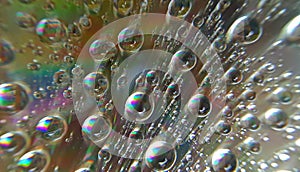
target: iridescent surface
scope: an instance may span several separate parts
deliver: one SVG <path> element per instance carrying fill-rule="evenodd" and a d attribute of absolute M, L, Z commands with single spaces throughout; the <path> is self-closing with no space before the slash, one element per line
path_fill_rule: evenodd
<path fill-rule="evenodd" d="M 221 172 L 225 171 L 284 172 L 298 172 L 300 168 L 299 158 L 300 146 L 300 98 L 299 42 L 300 38 L 300 0 L 218 0 L 82 0 L 1 0 L 0 8 L 0 171 L 52 171 L 57 172 L 82 171 L 127 171 L 131 172 L 170 171 L 184 172 L 189 171 Z"/>

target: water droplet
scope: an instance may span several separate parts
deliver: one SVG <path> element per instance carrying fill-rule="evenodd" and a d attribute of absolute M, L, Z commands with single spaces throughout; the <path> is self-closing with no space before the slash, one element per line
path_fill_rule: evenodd
<path fill-rule="evenodd" d="M 17 12 L 16 15 L 16 21 L 18 25 L 22 28 L 26 29 L 30 29 L 34 28 L 34 27 L 36 23 L 36 19 L 31 15 L 27 13 L 23 12 Z"/>
<path fill-rule="evenodd" d="M 79 22 L 80 26 L 85 30 L 87 30 L 91 28 L 92 26 L 92 20 L 85 15 L 81 17 L 80 16 Z"/>
<path fill-rule="evenodd" d="M 260 120 L 254 115 L 249 113 L 245 115 L 240 119 L 239 125 L 242 127 L 246 128 L 250 130 L 256 130 L 258 129 L 260 125 Z"/>
<path fill-rule="evenodd" d="M 110 155 L 108 145 L 105 145 L 99 150 L 98 155 L 98 159 L 102 161 L 106 161 L 106 162 L 110 161 L 111 157 L 111 153 Z"/>
<path fill-rule="evenodd" d="M 152 86 L 153 86 L 157 85 L 159 81 L 159 77 L 157 72 L 153 70 L 149 70 L 151 71 L 148 71 L 146 75 L 146 79 L 147 83 L 151 85 Z"/>
<path fill-rule="evenodd" d="M 28 103 L 29 101 L 29 99 L 26 91 L 24 87 L 18 84 L 14 83 L 6 83 L 0 85 L 0 111 L 11 113 L 15 113 L 20 111 L 24 109 Z"/>
<path fill-rule="evenodd" d="M 276 108 L 272 108 L 265 112 L 264 117 L 265 123 L 269 125 L 273 128 L 276 129 L 280 129 L 286 126 L 288 122 L 288 116 L 283 110 Z"/>
<path fill-rule="evenodd" d="M 172 0 L 172 2 L 171 0 L 168 7 L 168 11 L 167 14 L 168 14 L 175 17 L 182 18 L 186 17 L 190 10 L 192 6 L 192 5 L 191 1 Z"/>
<path fill-rule="evenodd" d="M 150 100 L 150 96 L 145 93 L 141 92 L 135 92 L 129 96 L 126 102 L 125 107 L 125 115 L 124 113 L 125 118 L 131 121 L 143 121 L 147 120 L 151 116 L 154 106 L 153 102 Z"/>
<path fill-rule="evenodd" d="M 213 45 L 218 52 L 222 52 L 226 50 L 227 46 L 226 41 L 224 37 L 220 37 L 216 38 L 216 39 L 213 43 Z"/>
<path fill-rule="evenodd" d="M 129 15 L 131 10 L 132 10 L 134 2 L 133 0 L 114 0 L 114 11 L 116 16 L 123 17 Z"/>
<path fill-rule="evenodd" d="M 97 61 L 105 59 L 109 59 L 115 57 L 117 54 L 117 50 L 114 43 L 104 40 L 96 40 L 90 45 L 89 52 L 93 59 Z"/>
<path fill-rule="evenodd" d="M 244 143 L 247 150 L 251 151 L 253 153 L 257 153 L 259 152 L 261 148 L 260 147 L 260 143 L 253 139 L 254 138 L 248 137 L 249 138 L 245 139 Z"/>
<path fill-rule="evenodd" d="M 204 19 L 202 15 L 201 14 L 197 14 L 199 15 L 195 16 L 192 22 L 194 26 L 198 28 L 202 27 L 202 25 L 203 25 L 205 20 Z"/>
<path fill-rule="evenodd" d="M 205 95 L 199 94 L 195 94 L 197 95 L 192 96 L 187 105 L 188 109 L 189 112 L 196 115 L 199 117 L 206 117 L 209 113 L 211 110 L 211 103 L 209 99 Z"/>
<path fill-rule="evenodd" d="M 254 18 L 253 18 L 250 16 L 243 16 L 239 18 L 230 26 L 230 27 L 226 35 L 227 37 L 227 42 L 232 42 L 230 41 L 238 42 L 244 44 L 250 44 L 254 43 L 259 40 L 263 32 L 261 24 Z"/>
<path fill-rule="evenodd" d="M 56 43 L 62 41 L 66 38 L 67 34 L 67 30 L 65 26 L 62 22 L 57 19 L 54 19 L 46 18 L 39 21 L 39 22 L 36 27 L 36 32 L 42 42 L 51 43 Z"/>
<path fill-rule="evenodd" d="M 83 85 L 86 90 L 90 95 L 95 96 L 102 95 L 106 93 L 109 87 L 108 79 L 102 74 L 104 73 L 98 72 L 93 72 L 87 75 L 86 76 L 83 81 Z"/>
<path fill-rule="evenodd" d="M 224 171 L 228 172 L 235 171 L 238 165 L 238 162 L 235 155 L 231 150 L 227 149 L 218 149 L 213 153 L 212 158 L 212 166 L 215 171 Z"/>
<path fill-rule="evenodd" d="M 287 23 L 281 33 L 281 37 L 282 37 L 290 43 L 294 43 L 299 44 L 300 42 L 300 15 L 299 15 L 295 17 L 291 20 L 291 21 Z"/>
<path fill-rule="evenodd" d="M 74 22 L 74 23 L 68 25 L 68 32 L 71 37 L 76 38 L 80 38 L 82 34 L 81 28 L 80 28 L 79 24 Z"/>
<path fill-rule="evenodd" d="M 139 49 L 143 46 L 144 40 L 144 36 L 141 30 L 138 29 L 133 27 L 127 27 L 120 32 L 118 36 L 118 41 L 120 49 L 126 52 L 135 52 L 139 51 Z"/>
<path fill-rule="evenodd" d="M 178 85 L 179 84 L 174 83 L 170 83 L 172 84 L 169 84 L 166 91 L 166 95 L 169 97 L 174 98 L 178 97 L 180 94 L 181 93 L 180 88 Z"/>
<path fill-rule="evenodd" d="M 35 150 L 28 152 L 22 156 L 20 158 L 17 162 L 17 169 L 23 171 L 46 171 L 47 167 L 49 166 L 50 160 L 50 156 L 47 151 L 41 150 Z"/>
<path fill-rule="evenodd" d="M 1 39 L 0 42 L 0 66 L 5 65 L 11 62 L 15 59 L 15 51 L 14 53 L 13 48 L 11 44 L 5 40 Z"/>
<path fill-rule="evenodd" d="M 13 155 L 15 156 L 21 154 L 28 148 L 30 143 L 30 139 L 28 135 L 27 134 L 20 131 L 13 131 L 4 134 L 0 136 L 0 155 L 4 155 L 9 154 L 10 156 Z"/>
<path fill-rule="evenodd" d="M 60 70 L 56 72 L 55 72 L 53 76 L 53 80 L 55 84 L 56 82 L 56 84 L 64 86 L 65 85 L 68 83 L 70 78 L 68 74 L 65 70 Z"/>
<path fill-rule="evenodd" d="M 177 157 L 176 150 L 169 144 L 163 141 L 156 141 L 150 145 L 145 154 L 145 162 L 148 167 L 154 170 L 161 171 L 166 171 L 170 169 L 174 164 L 176 161 Z"/>
<path fill-rule="evenodd" d="M 193 69 L 195 66 L 197 62 L 197 58 L 196 55 L 191 52 L 187 50 L 179 50 L 172 56 L 171 65 L 172 65 L 171 67 L 175 70 L 185 71 L 189 71 Z"/>
<path fill-rule="evenodd" d="M 129 134 L 129 138 L 134 139 L 136 140 L 136 144 L 138 144 L 142 143 L 142 142 L 144 138 L 144 132 L 141 128 L 137 127 Z"/>
<path fill-rule="evenodd" d="M 282 87 L 278 87 L 275 91 L 274 89 L 273 95 L 274 95 L 276 100 L 280 101 L 282 103 L 288 103 L 292 100 L 292 96 L 293 97 L 291 92 L 286 88 Z"/>
<path fill-rule="evenodd" d="M 231 125 L 228 123 L 222 120 L 218 122 L 215 127 L 216 131 L 217 132 L 223 135 L 228 135 L 231 131 Z"/>
<path fill-rule="evenodd" d="M 104 116 L 97 114 L 95 115 L 89 116 L 84 122 L 82 126 L 82 132 L 88 136 L 92 141 L 97 142 L 101 142 L 108 137 L 111 131 L 111 124 Z"/>
<path fill-rule="evenodd" d="M 67 129 L 67 125 L 66 120 L 59 116 L 48 116 L 43 118 L 37 123 L 36 128 L 36 130 L 40 136 L 44 139 L 52 141 L 56 141 L 61 139 L 66 133 Z"/>
<path fill-rule="evenodd" d="M 242 72 L 234 67 L 230 68 L 226 73 L 226 76 L 228 80 L 229 84 L 234 85 L 241 83 L 242 79 L 243 81 L 243 76 Z"/>

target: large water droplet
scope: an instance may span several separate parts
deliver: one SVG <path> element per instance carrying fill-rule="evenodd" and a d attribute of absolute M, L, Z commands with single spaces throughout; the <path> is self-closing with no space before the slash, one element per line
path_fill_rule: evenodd
<path fill-rule="evenodd" d="M 94 60 L 99 61 L 97 60 L 109 59 L 115 57 L 117 54 L 117 50 L 114 43 L 109 41 L 103 40 L 96 40 L 90 45 L 89 52 L 91 56 L 92 56 Z"/>
<path fill-rule="evenodd" d="M 175 69 L 173 70 L 188 71 L 192 70 L 195 66 L 197 62 L 197 56 L 191 52 L 187 50 L 180 50 L 176 52 L 172 57 L 171 63 L 171 67 Z"/>
<path fill-rule="evenodd" d="M 292 20 L 286 24 L 281 33 L 281 37 L 282 37 L 290 43 L 294 43 L 299 44 L 300 42 L 300 15 L 299 15 L 295 17 Z"/>
<path fill-rule="evenodd" d="M 192 5 L 191 1 L 185 0 L 174 0 L 170 1 L 168 8 L 168 12 L 167 13 L 172 16 L 180 18 L 182 18 L 186 17 L 190 10 L 192 6 Z"/>
<path fill-rule="evenodd" d="M 257 41 L 261 36 L 263 31 L 261 25 L 256 19 L 251 17 L 252 16 L 243 16 L 239 18 L 238 18 L 230 27 L 226 35 L 227 37 L 227 42 L 232 42 L 230 41 L 238 42 L 244 44 L 251 44 Z"/>
<path fill-rule="evenodd" d="M 238 165 L 238 162 L 235 155 L 231 150 L 227 149 L 218 149 L 213 153 L 212 158 L 212 166 L 215 171 L 219 171 L 221 172 L 225 171 L 228 172 L 235 171 Z"/>
<path fill-rule="evenodd" d="M 15 113 L 20 111 L 24 109 L 28 103 L 29 101 L 29 99 L 26 91 L 25 88 L 18 84 L 14 83 L 6 83 L 0 85 L 0 111 L 12 113 Z"/>
<path fill-rule="evenodd" d="M 66 39 L 67 31 L 66 27 L 65 26 L 62 22 L 57 19 L 46 18 L 39 21 L 39 22 L 36 27 L 36 32 L 37 34 L 40 38 L 42 42 L 51 43 L 56 43 Z"/>
<path fill-rule="evenodd" d="M 242 127 L 246 128 L 250 130 L 254 130 L 258 129 L 260 125 L 260 120 L 254 115 L 249 113 L 245 115 L 240 119 L 239 125 Z"/>
<path fill-rule="evenodd" d="M 283 110 L 276 108 L 272 108 L 265 112 L 264 117 L 265 123 L 269 125 L 273 128 L 276 129 L 280 129 L 284 127 L 288 124 L 288 116 Z"/>
<path fill-rule="evenodd" d="M 120 32 L 118 36 L 118 41 L 120 49 L 126 52 L 136 52 L 143 46 L 144 40 L 144 36 L 142 32 L 142 31 L 137 28 L 131 27 L 127 27 Z"/>
<path fill-rule="evenodd" d="M 211 110 L 211 103 L 209 99 L 205 95 L 201 94 L 197 94 L 193 96 L 192 96 L 187 105 L 187 110 L 191 112 L 190 113 L 197 115 L 199 117 L 206 117 L 209 113 Z"/>
<path fill-rule="evenodd" d="M 111 124 L 107 119 L 107 118 L 101 115 L 96 114 L 89 117 L 85 120 L 82 126 L 82 132 L 88 136 L 92 141 L 96 142 L 100 142 L 107 138 L 109 135 L 111 131 Z"/>
<path fill-rule="evenodd" d="M 30 140 L 28 135 L 24 133 L 19 131 L 13 131 L 4 134 L 0 136 L 0 155 L 5 155 L 9 154 L 10 156 L 13 155 L 18 155 L 24 152 L 29 146 Z"/>
<path fill-rule="evenodd" d="M 15 51 L 14 53 L 13 48 L 11 44 L 5 40 L 1 39 L 0 42 L 0 66 L 7 64 L 11 62 L 15 59 Z"/>
<path fill-rule="evenodd" d="M 29 29 L 35 28 L 34 27 L 36 23 L 36 19 L 31 15 L 27 13 L 23 12 L 17 12 L 16 15 L 16 20 L 17 24 L 22 28 Z"/>
<path fill-rule="evenodd" d="M 41 150 L 34 150 L 29 152 L 28 152 L 18 159 L 17 164 L 17 169 L 21 171 L 46 171 L 47 167 L 49 166 L 50 160 L 50 156 L 47 151 Z"/>
<path fill-rule="evenodd" d="M 228 80 L 228 83 L 232 85 L 235 85 L 241 83 L 241 82 L 243 79 L 243 75 L 241 71 L 234 67 L 230 68 L 226 73 L 226 76 Z"/>
<path fill-rule="evenodd" d="M 141 92 L 136 92 L 131 95 L 128 98 L 125 105 L 125 115 L 124 113 L 125 118 L 131 121 L 143 121 L 147 120 L 151 116 L 154 106 L 153 102 L 150 100 L 150 96 L 145 93 Z"/>
<path fill-rule="evenodd" d="M 43 118 L 37 123 L 36 128 L 36 130 L 41 136 L 44 139 L 52 141 L 60 140 L 65 134 L 67 130 L 67 125 L 66 120 L 59 116 L 48 116 Z"/>
<path fill-rule="evenodd" d="M 129 15 L 131 10 L 132 10 L 134 2 L 133 0 L 114 0 L 114 11 L 116 16 L 123 17 Z"/>
<path fill-rule="evenodd" d="M 173 147 L 169 144 L 163 141 L 156 141 L 150 145 L 145 154 L 145 162 L 148 167 L 154 170 L 161 171 L 166 171 L 170 169 L 174 164 L 176 162 L 177 156 L 176 152 Z"/>
<path fill-rule="evenodd" d="M 101 95 L 105 94 L 109 87 L 108 79 L 102 74 L 104 73 L 98 72 L 92 72 L 85 77 L 83 81 L 83 85 L 86 90 L 89 94 L 93 96 L 97 95 Z"/>

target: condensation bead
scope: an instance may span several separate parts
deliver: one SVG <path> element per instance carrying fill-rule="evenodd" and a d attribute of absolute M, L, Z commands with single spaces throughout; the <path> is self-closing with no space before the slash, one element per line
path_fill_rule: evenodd
<path fill-rule="evenodd" d="M 275 129 L 280 129 L 285 127 L 288 123 L 288 115 L 281 109 L 276 108 L 272 108 L 267 111 L 266 111 L 264 115 L 264 119 L 265 123 Z"/>
<path fill-rule="evenodd" d="M 131 10 L 132 10 L 134 3 L 134 1 L 132 0 L 114 0 L 114 11 L 116 16 L 124 17 L 125 16 L 129 15 Z"/>
<path fill-rule="evenodd" d="M 227 42 L 232 42 L 230 41 L 238 42 L 244 44 L 251 44 L 257 42 L 261 36 L 263 31 L 261 24 L 254 18 L 253 18 L 250 16 L 243 16 L 239 18 L 230 26 L 230 27 L 227 33 L 226 34 L 227 38 Z"/>
<path fill-rule="evenodd" d="M 292 20 L 288 22 L 284 28 L 282 30 L 281 37 L 287 41 L 288 43 L 292 43 L 297 44 L 299 45 L 300 41 L 300 25 L 299 21 L 300 19 L 300 15 L 295 16 Z"/>
<path fill-rule="evenodd" d="M 36 19 L 31 15 L 25 12 L 17 12 L 16 15 L 16 21 L 18 25 L 22 28 L 26 29 L 30 29 L 34 28 L 34 27 L 36 23 Z"/>
<path fill-rule="evenodd" d="M 231 125 L 228 123 L 222 120 L 218 122 L 215 127 L 216 131 L 222 135 L 226 135 L 230 133 L 231 131 Z"/>
<path fill-rule="evenodd" d="M 195 66 L 197 62 L 197 56 L 191 52 L 187 50 L 179 50 L 172 56 L 171 65 L 173 66 L 170 66 L 176 70 L 184 71 L 188 71 L 192 70 Z"/>
<path fill-rule="evenodd" d="M 235 171 L 238 165 L 238 162 L 235 155 L 231 150 L 227 149 L 218 149 L 213 153 L 212 158 L 212 166 L 214 170 L 220 172 L 224 171 L 228 172 Z"/>
<path fill-rule="evenodd" d="M 57 43 L 66 39 L 67 35 L 67 31 L 66 27 L 60 20 L 53 18 L 46 18 L 39 21 L 36 27 L 36 32 L 42 42 L 51 43 Z"/>
<path fill-rule="evenodd" d="M 133 94 L 129 96 L 125 104 L 125 115 L 124 113 L 125 118 L 131 121 L 143 121 L 147 120 L 151 116 L 154 106 L 154 105 L 149 95 L 143 92 L 134 92 Z"/>
<path fill-rule="evenodd" d="M 143 46 L 144 40 L 144 36 L 142 32 L 142 31 L 137 28 L 132 27 L 129 27 L 125 28 L 120 32 L 118 36 L 118 41 L 120 49 L 126 52 L 136 52 Z"/>
<path fill-rule="evenodd" d="M 90 139 L 95 142 L 101 142 L 108 137 L 111 131 L 112 127 L 110 121 L 105 117 L 100 114 L 96 114 L 88 117 L 84 122 L 82 126 L 82 130 L 83 134 L 87 135 L 89 138 Z"/>
<path fill-rule="evenodd" d="M 15 53 L 13 48 L 11 44 L 7 41 L 3 39 L 0 39 L 0 66 L 8 64 L 12 62 L 15 58 Z"/>
<path fill-rule="evenodd" d="M 230 68 L 226 73 L 226 76 L 228 80 L 228 83 L 232 85 L 235 85 L 241 83 L 243 79 L 243 75 L 241 71 L 234 67 Z"/>
<path fill-rule="evenodd" d="M 83 85 L 85 89 L 89 94 L 93 96 L 102 95 L 106 93 L 109 87 L 109 82 L 107 78 L 103 73 L 99 72 L 92 72 L 85 76 L 85 77 L 83 80 Z"/>
<path fill-rule="evenodd" d="M 67 130 L 67 125 L 66 120 L 61 117 L 56 115 L 54 116 L 48 116 L 43 118 L 38 122 L 36 126 L 36 130 L 40 136 L 44 139 L 51 141 L 56 141 L 61 139 L 66 134 Z"/>
<path fill-rule="evenodd" d="M 13 113 L 19 112 L 25 108 L 29 102 L 29 97 L 24 87 L 16 83 L 6 83 L 0 85 L 0 111 L 4 112 Z"/>
<path fill-rule="evenodd" d="M 144 160 L 146 164 L 149 168 L 154 170 L 157 171 L 166 171 L 170 169 L 174 164 L 176 162 L 177 156 L 176 152 L 173 147 L 169 144 L 163 141 L 157 141 L 153 143 L 151 143 L 145 154 L 145 160 Z"/>
<path fill-rule="evenodd" d="M 261 147 L 259 142 L 250 137 L 245 140 L 244 141 L 244 145 L 246 148 L 248 150 L 253 153 L 257 153 L 260 152 Z"/>
<path fill-rule="evenodd" d="M 239 124 L 242 127 L 246 128 L 250 130 L 256 130 L 258 129 L 260 125 L 260 120 L 254 115 L 249 113 L 241 117 Z"/>
<path fill-rule="evenodd" d="M 23 153 L 29 146 L 30 142 L 30 138 L 29 137 L 26 133 L 19 131 L 11 131 L 13 132 L 8 132 L 0 136 L 0 155 L 3 155 L 16 156 Z"/>
<path fill-rule="evenodd" d="M 192 96 L 187 105 L 188 111 L 189 111 L 193 114 L 197 115 L 199 117 L 206 117 L 209 113 L 211 110 L 211 103 L 209 99 L 205 95 L 199 94 L 195 94 L 197 95 Z"/>
<path fill-rule="evenodd" d="M 50 156 L 48 152 L 44 150 L 40 149 L 36 150 L 33 150 L 22 155 L 17 161 L 17 170 L 24 171 L 46 171 L 50 163 Z"/>
<path fill-rule="evenodd" d="M 109 41 L 103 40 L 96 40 L 90 45 L 89 50 L 89 52 L 93 59 L 97 61 L 105 59 L 110 59 L 116 56 L 117 54 L 117 50 L 114 43 Z"/>
<path fill-rule="evenodd" d="M 167 14 L 168 14 L 175 17 L 182 18 L 186 17 L 186 16 L 189 12 L 192 7 L 192 5 L 191 1 L 172 0 L 171 0 L 169 4 Z"/>

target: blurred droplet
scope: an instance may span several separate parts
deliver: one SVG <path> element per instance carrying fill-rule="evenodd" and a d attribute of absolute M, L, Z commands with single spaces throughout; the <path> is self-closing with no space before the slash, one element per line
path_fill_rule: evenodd
<path fill-rule="evenodd" d="M 238 166 L 238 162 L 235 155 L 231 150 L 227 149 L 218 149 L 213 153 L 212 158 L 212 166 L 215 171 L 225 171 L 229 172 L 234 171 L 236 170 Z"/>
<path fill-rule="evenodd" d="M 265 123 L 272 127 L 272 128 L 276 129 L 280 129 L 284 127 L 288 124 L 288 116 L 283 110 L 276 108 L 272 108 L 265 112 L 264 117 Z"/>
<path fill-rule="evenodd" d="M 66 39 L 67 34 L 67 30 L 65 26 L 60 20 L 53 18 L 46 18 L 39 21 L 36 27 L 36 32 L 37 34 L 40 38 L 42 42 L 51 43 L 57 43 L 65 39 Z"/>
<path fill-rule="evenodd" d="M 11 44 L 8 42 L 2 39 L 0 39 L 0 66 L 5 65 L 12 62 L 15 58 L 15 53 Z"/>
<path fill-rule="evenodd" d="M 50 155 L 45 150 L 39 149 L 37 150 L 35 150 L 28 152 L 20 157 L 17 162 L 17 169 L 21 171 L 46 171 L 49 165 L 50 161 Z"/>
<path fill-rule="evenodd" d="M 0 136 L 0 155 L 3 155 L 16 156 L 23 153 L 29 146 L 30 142 L 30 138 L 29 137 L 26 133 L 19 131 L 10 131 L 12 132 L 8 132 Z"/>

